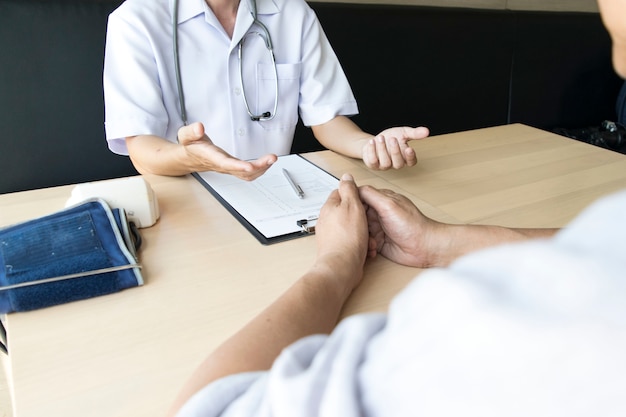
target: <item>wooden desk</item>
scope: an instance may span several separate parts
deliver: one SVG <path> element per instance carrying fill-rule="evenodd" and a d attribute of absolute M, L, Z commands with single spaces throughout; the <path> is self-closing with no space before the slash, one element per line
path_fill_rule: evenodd
<path fill-rule="evenodd" d="M 157 225 L 141 231 L 146 244 L 140 253 L 146 285 L 111 295 L 35 311 L 6 316 L 14 403 L 17 417 L 64 416 L 150 417 L 162 415 L 190 373 L 207 353 L 266 306 L 306 270 L 314 258 L 314 238 L 310 237 L 263 247 L 193 178 L 147 177 L 159 198 L 161 217 Z M 521 125 L 511 125 L 435 137 L 413 143 L 420 159 L 418 166 L 398 171 L 370 172 L 361 163 L 327 151 L 306 155 L 313 161 L 337 176 L 350 171 L 359 183 L 395 189 L 408 195 L 428 215 L 443 221 L 502 224 L 512 226 L 562 226 L 594 199 L 626 186 L 626 156 Z M 419 272 L 379 258 L 368 263 L 364 284 L 358 288 L 345 309 L 344 315 L 387 308 L 389 300 Z M 71 186 L 0 195 L 0 226 L 61 210 L 71 190 Z"/>

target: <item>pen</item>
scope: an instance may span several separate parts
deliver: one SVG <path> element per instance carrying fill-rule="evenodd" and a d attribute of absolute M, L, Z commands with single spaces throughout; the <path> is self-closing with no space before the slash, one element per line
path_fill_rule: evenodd
<path fill-rule="evenodd" d="M 285 177 L 292 188 L 298 197 L 302 199 L 304 197 L 304 193 L 299 185 L 294 182 L 289 173 L 286 169 L 282 169 L 282 171 Z"/>

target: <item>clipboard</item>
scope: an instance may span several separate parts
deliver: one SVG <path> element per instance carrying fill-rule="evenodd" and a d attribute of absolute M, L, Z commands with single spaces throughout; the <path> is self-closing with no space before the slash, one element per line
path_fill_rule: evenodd
<path fill-rule="evenodd" d="M 268 245 L 315 234 L 315 225 L 321 208 L 332 191 L 338 187 L 339 179 L 298 154 L 292 154 L 279 157 L 266 173 L 253 181 L 245 181 L 228 174 L 213 172 L 198 172 L 192 174 L 261 244 Z M 302 189 L 303 197 L 299 197 L 282 171 L 287 171 L 293 182 Z"/>

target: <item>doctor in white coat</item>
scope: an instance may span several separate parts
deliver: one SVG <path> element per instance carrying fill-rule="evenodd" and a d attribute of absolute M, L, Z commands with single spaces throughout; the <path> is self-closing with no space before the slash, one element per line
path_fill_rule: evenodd
<path fill-rule="evenodd" d="M 368 167 L 381 170 L 416 165 L 417 157 L 407 141 L 428 137 L 427 128 L 398 127 L 385 130 L 375 137 L 363 131 L 347 117 L 358 113 L 357 104 L 343 70 L 312 9 L 302 0 L 126 0 L 109 18 L 104 68 L 105 120 L 109 148 L 115 153 L 128 154 L 139 172 L 167 175 L 183 175 L 191 172 L 212 170 L 251 180 L 263 174 L 280 155 L 289 154 L 298 117 L 311 128 L 318 141 L 327 148 L 354 158 L 362 158 Z"/>

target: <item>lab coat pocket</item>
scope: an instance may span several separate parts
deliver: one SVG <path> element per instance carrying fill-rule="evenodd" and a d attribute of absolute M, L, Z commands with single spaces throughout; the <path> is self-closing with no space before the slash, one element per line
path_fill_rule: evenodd
<path fill-rule="evenodd" d="M 273 111 L 275 98 L 278 98 L 276 113 L 274 119 L 259 122 L 264 129 L 269 131 L 291 129 L 297 124 L 298 118 L 299 90 L 300 82 L 301 64 L 277 64 L 276 69 L 277 70 L 278 82 L 276 82 L 273 64 L 259 63 L 257 70 L 257 82 L 259 94 L 257 98 L 257 104 L 259 111 Z M 278 86 L 278 96 L 276 93 L 276 86 Z"/>

